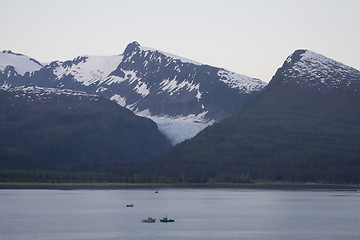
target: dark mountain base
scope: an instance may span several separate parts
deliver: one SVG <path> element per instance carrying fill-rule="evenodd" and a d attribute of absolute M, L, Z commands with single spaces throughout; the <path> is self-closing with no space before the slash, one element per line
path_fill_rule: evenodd
<path fill-rule="evenodd" d="M 159 131 L 155 123 L 148 119 L 136 116 L 130 111 L 121 107 L 113 102 L 94 95 L 82 95 L 78 92 L 65 91 L 45 93 L 50 89 L 39 89 L 35 88 L 26 93 L 22 90 L 12 92 L 0 91 L 0 169 L 68 169 L 79 165 L 96 164 L 106 164 L 128 162 L 142 162 L 151 160 L 170 149 L 171 145 Z"/>
<path fill-rule="evenodd" d="M 160 159 L 162 170 L 159 175 L 170 176 L 197 182 L 204 182 L 214 179 L 227 182 L 266 181 L 274 181 L 344 183 L 360 183 L 360 97 L 359 93 L 360 85 L 360 72 L 319 55 L 302 51 L 298 51 L 284 63 L 283 67 L 279 69 L 273 79 L 256 100 L 250 104 L 238 114 L 206 129 L 190 140 L 185 141 L 176 146 L 165 156 Z M 297 62 L 300 58 L 303 53 L 302 62 Z M 307 53 L 310 57 L 305 57 Z"/>
<path fill-rule="evenodd" d="M 358 102 L 350 96 L 343 101 L 335 100 L 330 103 L 332 107 L 327 109 L 319 100 L 315 101 L 311 94 L 307 94 L 308 101 L 303 101 L 295 106 L 309 110 L 298 111 L 293 103 L 297 98 L 287 101 L 289 105 L 274 104 L 275 107 L 269 107 L 270 101 L 275 101 L 274 96 L 261 99 L 243 114 L 228 119 L 210 128 L 206 129 L 193 139 L 183 142 L 170 151 L 170 153 L 161 159 L 162 174 L 198 182 L 205 182 L 211 179 L 227 182 L 244 182 L 256 180 L 273 181 L 344 183 L 360 183 L 360 127 L 356 119 L 360 119 L 357 113 L 347 114 L 349 108 L 356 109 Z"/>

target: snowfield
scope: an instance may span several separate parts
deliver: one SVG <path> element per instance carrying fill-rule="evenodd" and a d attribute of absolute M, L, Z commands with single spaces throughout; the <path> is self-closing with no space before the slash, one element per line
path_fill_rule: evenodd
<path fill-rule="evenodd" d="M 71 74 L 77 81 L 82 83 L 83 85 L 88 86 L 92 84 L 97 84 L 103 82 L 111 72 L 113 72 L 120 63 L 123 57 L 120 55 L 113 56 L 85 56 L 74 59 L 74 61 L 80 60 L 79 64 L 68 66 L 64 63 L 54 70 L 54 74 L 57 75 L 58 79 L 62 78 L 64 76 Z"/>
<path fill-rule="evenodd" d="M 13 53 L 14 52 L 4 50 L 4 51 L 0 52 L 0 71 L 4 70 L 6 66 L 13 66 L 18 74 L 23 75 L 27 72 L 33 72 L 38 70 L 42 68 L 43 67 L 40 63 L 35 60 L 30 58 L 27 56 L 21 54 Z"/>

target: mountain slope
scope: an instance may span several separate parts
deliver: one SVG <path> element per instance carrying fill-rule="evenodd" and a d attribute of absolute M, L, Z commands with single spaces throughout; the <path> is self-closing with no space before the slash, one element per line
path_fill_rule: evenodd
<path fill-rule="evenodd" d="M 18 74 L 23 75 L 27 72 L 31 73 L 32 72 L 39 70 L 42 66 L 42 64 L 35 60 L 24 55 L 16 53 L 14 53 L 9 50 L 8 51 L 4 50 L 4 51 L 0 52 L 0 71 L 4 71 L 4 70 L 7 66 L 11 66 L 15 68 L 14 69 Z"/>
<path fill-rule="evenodd" d="M 167 53 L 141 46 L 137 41 L 129 44 L 121 55 L 110 56 L 106 57 L 86 56 L 78 57 L 70 61 L 63 62 L 55 61 L 26 77 L 19 77 L 11 76 L 7 78 L 0 78 L 0 85 L 9 87 L 29 85 L 84 91 L 93 94 L 97 94 L 114 101 L 120 105 L 129 109 L 138 115 L 149 117 L 157 123 L 161 131 L 175 144 L 193 136 L 208 125 L 232 115 L 237 112 L 253 98 L 267 84 L 262 81 L 215 67 L 205 65 Z"/>
<path fill-rule="evenodd" d="M 195 137 L 176 146 L 168 154 L 161 158 L 162 174 L 197 181 L 206 181 L 212 178 L 222 181 L 276 180 L 283 181 L 313 181 L 342 183 L 347 182 L 360 182 L 359 172 L 360 168 L 360 72 L 354 69 L 315 53 L 305 50 L 297 50 L 285 62 L 259 97 L 238 114 L 202 131 Z"/>
<path fill-rule="evenodd" d="M 158 130 L 156 124 L 148 119 L 135 116 L 132 112 L 96 95 L 89 94 L 82 92 L 29 86 L 13 88 L 6 90 L 0 90 L 0 169 L 15 169 L 59 168 L 70 167 L 75 165 L 120 163 L 125 162 L 139 162 L 148 161 L 158 156 L 169 149 L 170 145 Z"/>

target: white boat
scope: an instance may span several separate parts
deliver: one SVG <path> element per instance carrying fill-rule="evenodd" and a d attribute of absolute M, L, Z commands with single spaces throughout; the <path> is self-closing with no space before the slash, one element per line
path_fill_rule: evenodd
<path fill-rule="evenodd" d="M 142 222 L 145 223 L 155 223 L 156 219 L 155 219 L 151 217 L 146 218 L 148 219 L 143 219 Z"/>

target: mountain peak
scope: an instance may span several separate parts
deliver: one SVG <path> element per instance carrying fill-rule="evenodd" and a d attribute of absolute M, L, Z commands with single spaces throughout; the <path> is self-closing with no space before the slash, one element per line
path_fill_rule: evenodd
<path fill-rule="evenodd" d="M 20 56 L 24 56 L 21 54 L 15 53 L 10 50 L 4 50 L 0 53 L 11 54 Z"/>
<path fill-rule="evenodd" d="M 140 45 L 137 41 L 132 41 L 134 42 L 129 43 L 125 49 L 124 51 L 124 55 L 126 55 L 128 53 L 133 52 L 139 49 Z"/>
<path fill-rule="evenodd" d="M 327 57 L 318 53 L 305 49 L 298 49 L 292 54 L 287 58 L 285 62 L 288 63 L 299 64 L 299 62 L 304 63 L 318 64 L 321 63 L 324 65 L 329 65 L 327 64 L 332 63 L 342 67 L 349 67 L 341 63 Z"/>
<path fill-rule="evenodd" d="M 139 42 L 135 41 L 132 42 L 128 45 L 132 45 L 131 44 L 135 46 L 136 44 L 136 46 L 140 46 Z"/>
<path fill-rule="evenodd" d="M 43 67 L 41 63 L 34 59 L 22 54 L 12 52 L 11 50 L 4 50 L 0 52 L 0 72 L 8 66 L 13 66 L 15 70 L 18 74 L 23 75 L 27 72 L 33 72 L 38 70 Z"/>
<path fill-rule="evenodd" d="M 302 56 L 309 50 L 303 49 L 299 49 L 295 51 L 291 55 L 286 58 L 288 59 L 286 59 L 284 64 L 288 64 L 295 63 L 299 61 L 301 61 Z"/>
<path fill-rule="evenodd" d="M 357 70 L 320 54 L 311 51 L 309 50 L 301 49 L 296 51 L 287 58 L 277 74 L 273 78 L 277 79 L 281 73 L 282 82 L 287 83 L 295 84 L 302 87 L 316 87 L 317 89 L 342 88 L 348 88 L 350 85 L 359 87 L 360 72 Z"/>

